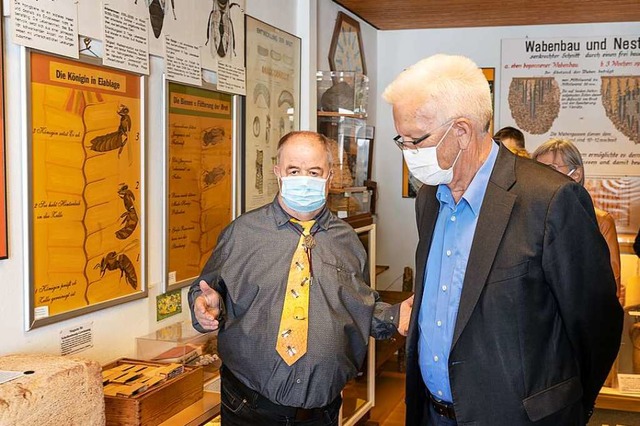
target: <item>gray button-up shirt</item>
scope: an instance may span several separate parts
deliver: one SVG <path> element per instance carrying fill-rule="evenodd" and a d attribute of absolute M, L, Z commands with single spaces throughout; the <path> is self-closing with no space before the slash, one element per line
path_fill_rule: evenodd
<path fill-rule="evenodd" d="M 306 354 L 291 366 L 287 365 L 276 351 L 276 342 L 291 259 L 300 237 L 289 221 L 290 217 L 280 206 L 276 198 L 271 204 L 244 214 L 231 223 L 220 235 L 217 246 L 204 268 L 200 277 L 195 280 L 189 291 L 189 303 L 192 310 L 193 326 L 200 331 L 204 331 L 193 314 L 193 303 L 200 294 L 199 283 L 203 279 L 223 296 L 225 311 L 218 338 L 218 349 L 224 364 L 242 383 L 279 405 L 309 408 L 325 406 L 337 397 L 349 379 L 354 378 L 365 357 L 369 334 L 378 339 L 390 338 L 396 330 L 400 305 L 391 306 L 380 301 L 377 293 L 368 286 L 369 276 L 366 251 L 352 228 L 325 208 L 319 213 L 312 231 L 317 243 L 312 250 L 313 284 L 310 288 L 308 345 Z"/>

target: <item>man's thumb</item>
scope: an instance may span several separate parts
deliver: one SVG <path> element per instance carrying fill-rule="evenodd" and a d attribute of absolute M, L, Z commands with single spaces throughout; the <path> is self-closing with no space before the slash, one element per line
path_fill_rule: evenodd
<path fill-rule="evenodd" d="M 201 292 L 206 295 L 211 293 L 212 291 L 211 287 L 203 280 L 201 280 L 199 284 L 200 288 Z"/>

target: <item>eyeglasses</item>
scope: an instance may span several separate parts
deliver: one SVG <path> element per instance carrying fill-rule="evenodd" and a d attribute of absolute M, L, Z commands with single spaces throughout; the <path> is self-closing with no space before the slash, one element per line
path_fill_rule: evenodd
<path fill-rule="evenodd" d="M 434 131 L 450 123 L 456 119 L 450 119 L 443 123 L 424 135 L 416 139 L 410 140 L 404 140 L 401 135 L 396 135 L 393 140 L 400 150 L 405 150 L 409 149 L 413 150 L 417 150 L 417 145 L 418 145 L 427 139 L 432 136 Z"/>

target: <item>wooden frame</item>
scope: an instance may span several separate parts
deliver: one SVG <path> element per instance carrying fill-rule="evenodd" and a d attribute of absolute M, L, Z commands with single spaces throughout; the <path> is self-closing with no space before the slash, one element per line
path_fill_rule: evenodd
<path fill-rule="evenodd" d="M 367 364 L 367 390 L 366 401 L 360 406 L 355 408 L 355 410 L 347 419 L 343 418 L 344 399 L 340 412 L 339 418 L 341 426 L 353 426 L 368 413 L 375 404 L 375 339 L 369 336 L 369 341 L 366 360 Z M 359 235 L 366 235 L 367 239 L 367 245 L 366 249 L 368 254 L 369 280 L 371 288 L 375 290 L 376 270 L 376 224 L 359 227 L 354 230 Z"/>
<path fill-rule="evenodd" d="M 343 12 L 338 12 L 337 18 L 333 33 L 328 56 L 329 63 L 331 71 L 356 71 L 366 75 L 367 71 L 362 36 L 359 22 Z M 345 69 L 345 65 L 355 63 L 358 65 L 353 69 Z M 351 33 L 354 33 L 356 41 Z M 346 64 L 342 63 L 346 60 Z"/>
<path fill-rule="evenodd" d="M 239 96 L 218 91 L 215 85 L 207 83 L 197 87 L 165 80 L 164 105 L 164 142 L 163 159 L 164 171 L 163 194 L 164 198 L 163 221 L 163 269 L 162 291 L 166 292 L 186 286 L 197 278 L 216 245 L 219 233 L 236 217 L 237 159 L 237 150 L 241 128 Z"/>
<path fill-rule="evenodd" d="M 21 48 L 23 71 L 21 78 L 22 95 L 25 100 L 22 114 L 24 211 L 26 224 L 24 228 L 25 286 L 25 326 L 27 330 L 64 320 L 147 296 L 146 219 L 146 104 L 146 77 L 104 67 L 99 59 L 72 60 Z"/>

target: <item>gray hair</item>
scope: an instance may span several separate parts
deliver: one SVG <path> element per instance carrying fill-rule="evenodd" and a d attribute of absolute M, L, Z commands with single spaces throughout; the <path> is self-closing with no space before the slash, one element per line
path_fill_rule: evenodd
<path fill-rule="evenodd" d="M 465 57 L 437 54 L 422 60 L 403 71 L 385 90 L 382 96 L 389 103 L 393 105 L 402 101 L 414 99 L 417 107 L 416 114 L 424 116 L 432 115 L 436 117 L 439 122 L 461 117 L 465 117 L 471 120 L 484 133 L 488 132 L 493 111 L 489 84 L 481 69 L 471 60 Z"/>
<path fill-rule="evenodd" d="M 331 169 L 333 165 L 333 156 L 331 150 L 331 140 L 322 134 L 310 131 L 293 131 L 284 135 L 279 141 L 277 147 L 277 155 L 276 159 L 278 164 L 280 164 L 281 158 L 281 153 L 285 144 L 290 140 L 294 138 L 299 137 L 311 139 L 321 143 L 326 152 L 329 169 Z"/>
<path fill-rule="evenodd" d="M 567 139 L 552 138 L 540 145 L 532 154 L 532 158 L 536 161 L 539 156 L 549 153 L 558 153 L 561 157 L 564 163 L 572 169 L 576 169 L 579 168 L 583 170 L 579 184 L 584 185 L 584 168 L 581 154 L 577 147 L 569 140 Z"/>

